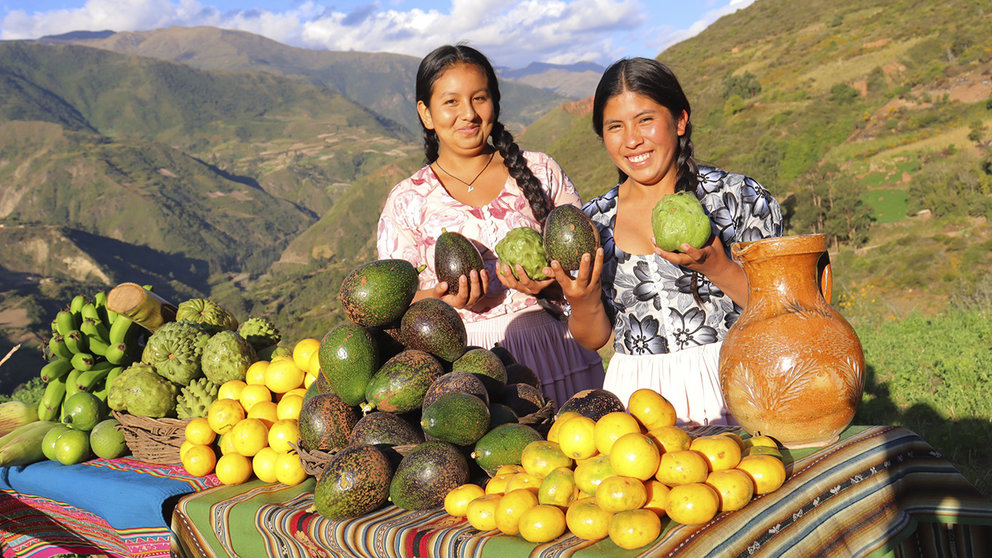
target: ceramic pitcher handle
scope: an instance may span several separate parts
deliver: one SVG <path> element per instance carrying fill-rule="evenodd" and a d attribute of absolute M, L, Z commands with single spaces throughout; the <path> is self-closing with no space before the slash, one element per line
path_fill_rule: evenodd
<path fill-rule="evenodd" d="M 823 296 L 827 303 L 830 304 L 832 299 L 832 269 L 828 253 L 824 251 L 818 263 L 820 289 Z"/>

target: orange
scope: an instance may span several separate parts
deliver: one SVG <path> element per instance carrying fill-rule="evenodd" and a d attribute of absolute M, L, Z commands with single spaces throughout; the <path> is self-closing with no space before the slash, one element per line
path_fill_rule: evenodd
<path fill-rule="evenodd" d="M 596 422 L 586 416 L 577 416 L 566 421 L 560 428 L 558 432 L 558 443 L 561 450 L 566 456 L 576 460 L 591 457 L 597 452 L 595 437 Z"/>
<path fill-rule="evenodd" d="M 615 441 L 610 454 L 610 463 L 616 474 L 636 478 L 643 481 L 652 478 L 658 470 L 661 454 L 656 444 L 651 438 L 644 434 L 637 432 L 626 434 Z"/>
<path fill-rule="evenodd" d="M 272 393 L 284 393 L 297 388 L 303 385 L 306 373 L 305 369 L 301 368 L 292 360 L 281 360 L 270 364 L 265 371 L 264 384 Z"/>
<path fill-rule="evenodd" d="M 261 419 L 245 418 L 234 425 L 231 431 L 232 440 L 235 450 L 240 454 L 247 457 L 252 457 L 260 450 L 268 445 L 268 428 Z"/>
<path fill-rule="evenodd" d="M 569 419 L 580 415 L 577 412 L 567 411 L 560 414 L 554 421 L 549 429 L 546 439 L 549 441 L 557 443 L 558 441 L 558 432 L 562 424 Z"/>
<path fill-rule="evenodd" d="M 241 380 L 230 380 L 220 385 L 218 389 L 218 399 L 232 399 L 239 400 L 242 389 L 247 385 L 245 381 Z"/>
<path fill-rule="evenodd" d="M 692 440 L 689 449 L 699 452 L 706 460 L 711 471 L 730 469 L 736 466 L 741 458 L 741 450 L 737 442 L 728 436 L 716 435 L 698 437 Z"/>
<path fill-rule="evenodd" d="M 565 513 L 556 506 L 539 504 L 526 510 L 520 517 L 518 522 L 519 534 L 527 541 L 533 543 L 544 543 L 555 539 L 564 534 L 566 527 Z"/>
<path fill-rule="evenodd" d="M 770 455 L 779 459 L 783 459 L 783 456 L 780 450 L 776 448 L 765 446 L 752 446 L 745 449 L 744 456 L 757 455 Z"/>
<path fill-rule="evenodd" d="M 516 473 L 525 472 L 525 470 L 522 465 L 516 464 L 506 464 L 499 466 L 493 476 L 507 475 L 511 475 Z"/>
<path fill-rule="evenodd" d="M 487 495 L 492 494 L 504 494 L 506 491 L 506 486 L 509 481 L 516 473 L 505 473 L 507 474 L 496 475 L 487 482 L 485 488 L 485 492 Z"/>
<path fill-rule="evenodd" d="M 754 489 L 754 484 L 747 472 L 737 469 L 716 470 L 709 474 L 705 482 L 716 490 L 720 499 L 719 511 L 724 512 L 737 510 L 747 505 L 753 497 Z"/>
<path fill-rule="evenodd" d="M 646 434 L 655 441 L 662 453 L 689 449 L 691 442 L 691 436 L 684 430 L 676 426 L 663 426 L 648 431 Z"/>
<path fill-rule="evenodd" d="M 216 454 L 211 446 L 194 444 L 181 456 L 181 461 L 184 468 L 190 475 L 200 477 L 205 476 L 213 471 L 217 460 Z"/>
<path fill-rule="evenodd" d="M 267 438 L 267 443 L 269 447 L 280 453 L 285 453 L 292 450 L 290 443 L 296 443 L 299 438 L 299 430 L 298 421 L 294 419 L 279 420 L 272 424 L 268 431 Z"/>
<path fill-rule="evenodd" d="M 737 443 L 740 448 L 742 452 L 746 449 L 746 445 L 744 441 L 741 436 L 734 432 L 723 432 L 718 435 L 720 435 L 729 437 Z"/>
<path fill-rule="evenodd" d="M 246 412 L 251 410 L 254 405 L 259 402 L 272 402 L 272 393 L 265 385 L 253 384 L 247 384 L 242 390 L 239 399 L 238 399 Z"/>
<path fill-rule="evenodd" d="M 658 515 L 648 509 L 639 509 L 621 512 L 616 514 L 611 518 L 608 533 L 612 542 L 623 549 L 631 550 L 645 546 L 657 539 L 661 532 L 661 522 Z"/>
<path fill-rule="evenodd" d="M 567 507 L 574 499 L 578 493 L 574 478 L 574 473 L 569 467 L 562 467 L 552 471 L 544 477 L 538 490 L 538 502 L 541 504 L 556 505 L 563 508 Z"/>
<path fill-rule="evenodd" d="M 309 363 L 305 371 L 307 375 L 311 375 L 316 377 L 321 372 L 319 359 L 319 350 L 312 354 L 310 358 Z"/>
<path fill-rule="evenodd" d="M 484 489 L 476 484 L 466 483 L 455 488 L 448 492 L 444 499 L 444 508 L 447 513 L 454 517 L 462 517 L 466 516 L 468 504 L 472 501 L 485 495 Z"/>
<path fill-rule="evenodd" d="M 219 481 L 226 485 L 235 485 L 243 483 L 251 477 L 253 471 L 251 460 L 246 456 L 236 453 L 229 453 L 221 456 L 217 461 L 215 467 L 215 473 Z"/>
<path fill-rule="evenodd" d="M 552 471 L 561 467 L 571 467 L 573 463 L 572 459 L 563 453 L 557 443 L 543 440 L 536 440 L 526 445 L 521 454 L 521 464 L 526 472 L 541 478 L 545 477 Z"/>
<path fill-rule="evenodd" d="M 590 495 L 595 495 L 598 487 L 605 478 L 616 475 L 611 466 L 609 456 L 599 456 L 599 457 L 578 463 L 574 470 L 574 479 L 577 487 L 583 492 Z"/>
<path fill-rule="evenodd" d="M 578 538 L 586 540 L 599 540 L 608 536 L 610 520 L 614 514 L 603 509 L 596 503 L 595 499 L 585 499 L 571 503 L 566 512 L 566 523 L 569 531 Z"/>
<path fill-rule="evenodd" d="M 247 418 L 256 418 L 261 420 L 269 427 L 278 420 L 277 411 L 278 405 L 272 401 L 261 401 L 254 404 L 246 414 Z"/>
<path fill-rule="evenodd" d="M 276 462 L 276 474 L 278 482 L 291 486 L 298 484 L 304 481 L 308 476 L 296 452 L 291 452 L 287 453 L 279 453 Z"/>
<path fill-rule="evenodd" d="M 643 388 L 635 391 L 629 398 L 627 408 L 629 413 L 635 417 L 646 430 L 650 430 L 664 426 L 675 426 L 677 419 L 677 414 L 673 405 L 659 393 L 652 389 Z"/>
<path fill-rule="evenodd" d="M 644 483 L 635 478 L 622 476 L 612 476 L 603 480 L 597 488 L 595 496 L 597 504 L 605 510 L 613 513 L 642 508 L 648 499 Z"/>
<path fill-rule="evenodd" d="M 538 505 L 538 499 L 533 491 L 526 489 L 517 489 L 508 492 L 500 499 L 496 506 L 495 513 L 495 520 L 497 528 L 503 533 L 509 535 L 515 535 L 519 533 L 519 521 L 524 512 L 533 507 Z"/>
<path fill-rule="evenodd" d="M 656 513 L 659 517 L 665 515 L 668 502 L 668 496 L 670 491 L 669 487 L 656 480 L 652 479 L 644 482 L 647 498 L 643 508 L 648 509 Z"/>
<path fill-rule="evenodd" d="M 705 523 L 711 520 L 719 510 L 720 501 L 718 492 L 710 485 L 703 483 L 690 483 L 672 487 L 669 493 L 667 514 L 673 521 L 686 525 L 692 525 Z"/>
<path fill-rule="evenodd" d="M 636 419 L 628 413 L 624 412 L 610 412 L 599 419 L 595 424 L 595 444 L 597 449 L 601 454 L 609 455 L 613 445 L 618 438 L 629 433 L 640 433 L 641 429 L 640 425 Z"/>
<path fill-rule="evenodd" d="M 231 453 L 237 453 L 233 445 L 233 438 L 230 434 L 230 432 L 225 434 L 221 434 L 218 440 L 217 444 L 222 456 Z"/>
<path fill-rule="evenodd" d="M 262 481 L 268 483 L 274 483 L 278 482 L 277 471 L 277 462 L 279 453 L 270 447 L 264 447 L 252 457 L 252 470 L 256 477 Z"/>
<path fill-rule="evenodd" d="M 776 440 L 766 435 L 757 434 L 743 440 L 746 447 L 753 447 L 757 446 L 764 447 L 778 448 L 778 444 Z"/>
<path fill-rule="evenodd" d="M 194 444 L 203 445 L 211 444 L 216 438 L 216 433 L 211 428 L 208 420 L 204 417 L 195 417 L 185 427 L 184 432 L 186 440 Z"/>
<path fill-rule="evenodd" d="M 473 500 L 466 505 L 466 516 L 470 524 L 476 529 L 480 531 L 490 531 L 497 528 L 495 517 L 496 506 L 503 496 L 502 494 L 487 494 L 487 495 Z"/>
<path fill-rule="evenodd" d="M 704 482 L 709 472 L 709 467 L 704 457 L 699 453 L 692 450 L 679 450 L 662 454 L 658 470 L 655 476 L 661 482 L 671 487 L 677 485 Z"/>
<path fill-rule="evenodd" d="M 248 384 L 265 385 L 265 377 L 266 371 L 269 365 L 269 362 L 264 360 L 259 360 L 250 365 L 246 372 L 245 383 Z"/>
<path fill-rule="evenodd" d="M 198 444 L 193 443 L 187 439 L 181 443 L 179 451 L 181 459 L 190 448 Z M 54 460 L 54 457 L 50 458 L 50 459 Z"/>
<path fill-rule="evenodd" d="M 303 401 L 303 397 L 297 394 L 287 393 L 282 396 L 277 404 L 276 412 L 277 420 L 292 419 L 297 420 L 299 416 Z"/>
<path fill-rule="evenodd" d="M 210 426 L 213 431 L 218 434 L 224 434 L 232 429 L 235 424 L 246 417 L 246 413 L 240 402 L 236 399 L 230 399 L 225 398 L 215 400 L 208 408 L 207 418 Z"/>
<path fill-rule="evenodd" d="M 505 487 L 505 494 L 518 489 L 526 489 L 532 491 L 536 495 L 539 489 L 543 479 L 535 475 L 526 472 L 513 474 L 508 480 Z"/>
<path fill-rule="evenodd" d="M 297 342 L 294 346 L 292 353 L 292 359 L 298 368 L 305 371 L 309 369 L 311 359 L 313 354 L 319 351 L 320 344 L 319 340 L 311 338 L 306 338 Z"/>
<path fill-rule="evenodd" d="M 770 455 L 751 455 L 742 458 L 737 468 L 744 471 L 750 476 L 754 483 L 756 495 L 766 494 L 778 489 L 786 481 L 786 471 L 783 462 L 779 459 Z"/>

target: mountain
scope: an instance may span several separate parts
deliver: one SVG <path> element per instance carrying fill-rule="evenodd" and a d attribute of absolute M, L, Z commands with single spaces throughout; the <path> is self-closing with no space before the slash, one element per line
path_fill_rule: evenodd
<path fill-rule="evenodd" d="M 199 69 L 244 72 L 264 72 L 298 79 L 334 89 L 378 114 L 402 124 L 409 132 L 419 134 L 421 128 L 415 108 L 414 89 L 418 58 L 399 54 L 317 50 L 293 47 L 247 32 L 205 27 L 182 27 L 175 26 L 165 29 L 134 32 L 103 32 L 88 34 L 73 33 L 42 38 L 37 41 L 44 44 L 76 44 L 127 54 L 179 62 Z M 533 86 L 523 83 L 501 82 L 502 106 L 508 128 L 514 131 L 520 130 L 545 112 L 564 101 L 565 97 L 541 86 Z"/>
<path fill-rule="evenodd" d="M 605 67 L 592 62 L 581 62 L 567 65 L 563 65 L 534 62 L 523 68 L 517 69 L 498 68 L 497 71 L 501 79 L 505 79 L 552 91 L 574 100 L 578 100 L 593 96 L 597 85 Z"/>

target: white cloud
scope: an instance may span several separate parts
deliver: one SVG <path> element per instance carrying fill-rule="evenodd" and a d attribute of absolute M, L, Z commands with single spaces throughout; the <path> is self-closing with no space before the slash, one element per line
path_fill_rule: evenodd
<path fill-rule="evenodd" d="M 717 8 L 706 11 L 702 17 L 694 22 L 687 29 L 675 29 L 671 27 L 658 28 L 652 35 L 660 39 L 649 43 L 658 54 L 673 45 L 697 35 L 718 19 L 726 15 L 749 6 L 755 0 L 731 0 L 725 4 Z"/>

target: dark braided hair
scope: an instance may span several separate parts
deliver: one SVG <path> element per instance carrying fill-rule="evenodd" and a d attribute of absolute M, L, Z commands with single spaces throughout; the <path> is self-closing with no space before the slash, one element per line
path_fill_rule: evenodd
<path fill-rule="evenodd" d="M 627 91 L 645 96 L 668 109 L 674 120 L 678 119 L 683 111 L 691 115 L 690 104 L 674 73 L 665 65 L 653 59 L 638 57 L 618 60 L 605 71 L 597 87 L 594 99 L 592 124 L 597 135 L 603 139 L 603 115 L 606 103 L 615 96 Z M 684 134 L 679 137 L 676 160 L 677 174 L 675 191 L 695 191 L 698 180 L 698 166 L 694 158 L 694 149 L 691 137 L 692 128 L 691 121 L 687 121 Z M 618 179 L 621 184 L 627 179 L 627 175 L 618 168 Z"/>
<path fill-rule="evenodd" d="M 494 104 L 494 123 L 490 138 L 494 147 L 499 152 L 510 175 L 522 190 L 538 222 L 542 223 L 550 210 L 550 202 L 541 184 L 527 165 L 526 160 L 511 134 L 499 120 L 500 106 L 500 93 L 496 74 L 488 59 L 479 51 L 466 45 L 442 45 L 424 57 L 418 68 L 416 80 L 416 100 L 429 106 L 434 84 L 441 75 L 452 65 L 458 63 L 472 64 L 482 70 L 487 78 L 489 92 Z M 429 129 L 421 122 L 424 141 L 425 162 L 430 165 L 439 157 L 439 140 L 435 131 Z"/>

